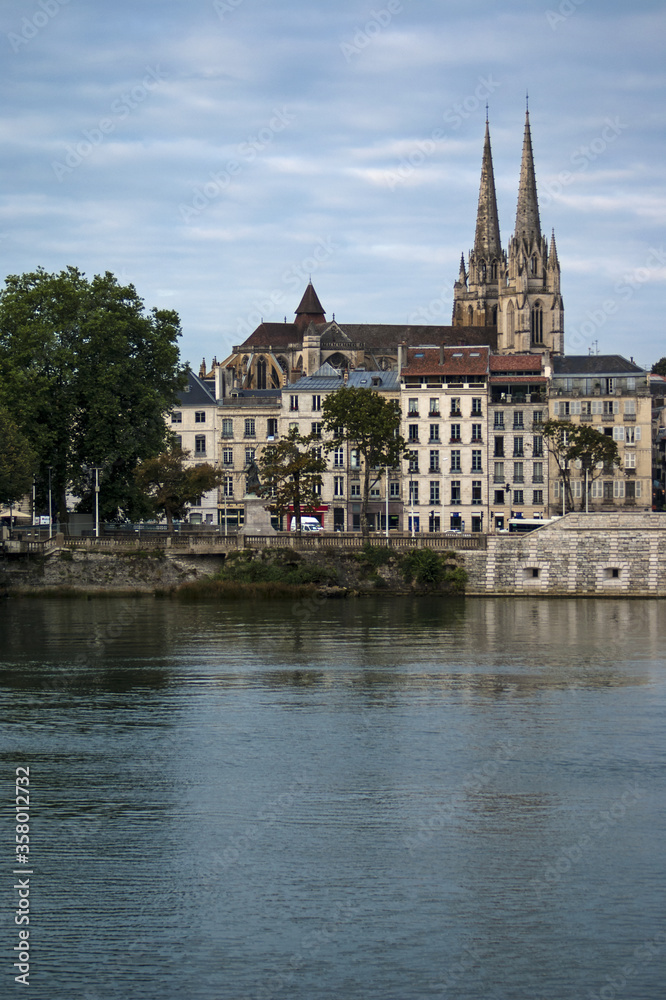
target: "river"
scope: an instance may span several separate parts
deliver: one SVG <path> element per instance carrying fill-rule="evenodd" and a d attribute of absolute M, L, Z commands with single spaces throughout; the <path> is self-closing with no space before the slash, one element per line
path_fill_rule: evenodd
<path fill-rule="evenodd" d="M 30 997 L 48 1000 L 425 1000 L 433 997 L 460 1000 L 662 1000 L 666 973 L 666 883 L 663 845 L 666 828 L 666 601 L 396 598 L 247 604 L 102 598 L 9 600 L 1 606 L 3 940 L 0 996 L 22 996 L 11 964 L 21 925 L 15 923 L 21 870 L 30 871 Z M 30 768 L 29 869 L 13 861 L 16 768 Z"/>

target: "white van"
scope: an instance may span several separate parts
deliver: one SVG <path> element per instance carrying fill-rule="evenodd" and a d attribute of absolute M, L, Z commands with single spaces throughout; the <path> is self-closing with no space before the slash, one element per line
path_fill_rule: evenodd
<path fill-rule="evenodd" d="M 310 532 L 318 532 L 323 530 L 322 525 L 316 517 L 301 515 L 301 529 L 303 533 Z M 296 531 L 296 518 L 292 516 L 290 531 Z"/>

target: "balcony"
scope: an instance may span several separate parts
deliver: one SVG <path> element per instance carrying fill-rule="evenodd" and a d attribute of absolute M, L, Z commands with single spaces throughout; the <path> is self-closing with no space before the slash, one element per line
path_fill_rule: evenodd
<path fill-rule="evenodd" d="M 615 419 L 615 414 L 604 413 L 601 415 L 602 423 L 614 423 Z"/>
<path fill-rule="evenodd" d="M 428 416 L 430 418 L 440 418 L 442 413 L 438 410 L 434 411 L 429 411 Z"/>
<path fill-rule="evenodd" d="M 623 414 L 623 420 L 626 422 L 635 422 L 636 420 L 636 414 L 632 414 L 627 413 Z"/>
<path fill-rule="evenodd" d="M 419 411 L 417 410 L 408 410 L 407 416 L 410 418 L 419 418 Z"/>
<path fill-rule="evenodd" d="M 593 415 L 591 414 L 581 414 L 580 417 L 580 421 L 586 423 L 592 423 L 593 421 Z"/>

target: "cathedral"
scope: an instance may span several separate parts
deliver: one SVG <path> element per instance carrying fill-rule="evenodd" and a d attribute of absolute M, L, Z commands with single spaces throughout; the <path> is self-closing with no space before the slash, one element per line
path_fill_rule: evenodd
<path fill-rule="evenodd" d="M 278 389 L 320 369 L 324 363 L 337 370 L 389 371 L 398 369 L 399 348 L 427 345 L 448 346 L 486 346 L 497 354 L 532 353 L 559 355 L 564 354 L 563 306 L 560 291 L 560 274 L 554 232 L 549 241 L 541 231 L 529 118 L 526 114 L 515 226 L 507 251 L 501 245 L 489 128 L 486 124 L 474 245 L 466 261 L 462 255 L 459 277 L 455 283 L 452 325 L 348 324 L 326 319 L 326 313 L 310 281 L 290 323 L 264 322 L 221 363 L 224 377 L 218 380 L 222 386 L 239 389 Z M 200 375 L 213 378 L 215 371 L 207 372 L 204 361 Z"/>

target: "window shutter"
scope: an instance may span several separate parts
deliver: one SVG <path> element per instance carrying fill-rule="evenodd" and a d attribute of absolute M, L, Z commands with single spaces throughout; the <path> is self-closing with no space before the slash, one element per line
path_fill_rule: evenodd
<path fill-rule="evenodd" d="M 613 426 L 613 439 L 616 441 L 624 441 L 625 437 L 624 430 L 624 426 Z"/>
<path fill-rule="evenodd" d="M 591 410 L 592 414 L 601 414 L 603 411 L 603 400 L 592 400 L 592 408 Z"/>
<path fill-rule="evenodd" d="M 613 484 L 613 488 L 614 498 L 624 498 L 625 492 L 625 485 L 624 481 L 620 480 L 615 480 Z"/>
<path fill-rule="evenodd" d="M 572 415 L 579 415 L 581 412 L 581 404 L 580 400 L 575 400 L 571 402 L 570 411 Z"/>
<path fill-rule="evenodd" d="M 637 481 L 635 484 L 635 494 L 636 498 L 640 498 L 641 496 L 641 481 Z"/>
<path fill-rule="evenodd" d="M 614 400 L 613 403 L 613 413 L 615 414 L 619 413 L 620 409 L 620 403 L 618 400 Z"/>
<path fill-rule="evenodd" d="M 553 404 L 553 413 L 554 417 L 558 417 L 559 415 L 559 401 L 554 401 Z"/>
<path fill-rule="evenodd" d="M 641 428 L 642 427 L 638 426 L 634 429 L 635 431 L 635 440 L 637 441 L 641 440 Z"/>

